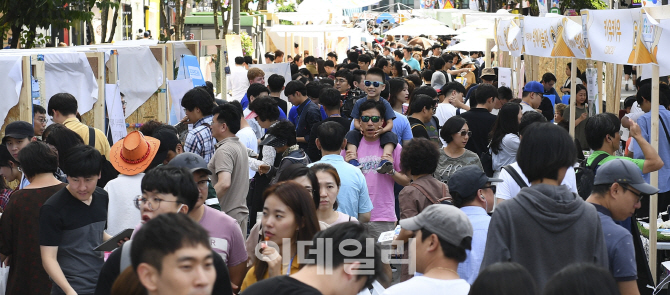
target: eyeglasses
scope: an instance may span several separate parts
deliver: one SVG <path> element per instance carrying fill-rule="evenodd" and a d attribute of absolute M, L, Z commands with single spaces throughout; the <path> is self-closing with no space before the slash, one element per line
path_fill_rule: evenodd
<path fill-rule="evenodd" d="M 197 186 L 200 188 L 208 188 L 210 183 L 211 183 L 211 180 L 209 179 L 205 179 L 207 180 L 202 180 L 197 182 Z"/>
<path fill-rule="evenodd" d="M 38 119 L 37 122 L 44 123 L 48 122 L 47 121 L 47 119 L 45 118 L 40 118 L 42 119 Z"/>
<path fill-rule="evenodd" d="M 488 186 L 482 187 L 482 189 L 491 189 L 494 194 L 496 193 L 496 186 L 490 185 Z"/>
<path fill-rule="evenodd" d="M 345 79 L 335 79 L 334 82 L 336 84 L 342 83 L 346 83 L 349 82 Z"/>
<path fill-rule="evenodd" d="M 373 123 L 376 123 L 380 121 L 381 117 L 379 116 L 361 116 L 361 121 L 363 122 L 367 122 L 371 120 L 372 120 Z"/>
<path fill-rule="evenodd" d="M 155 197 L 151 198 L 148 199 L 140 195 L 135 197 L 134 202 L 136 208 L 141 210 L 142 205 L 146 203 L 149 209 L 149 210 L 154 211 L 159 209 L 161 202 L 170 202 L 179 203 L 179 201 L 170 201 Z"/>
<path fill-rule="evenodd" d="M 635 195 L 638 199 L 639 202 L 643 197 L 647 196 L 646 194 L 640 193 L 642 192 L 636 193 L 635 191 L 631 190 L 631 187 L 627 185 L 621 184 L 619 185 L 625 190 L 629 191 Z"/>
<path fill-rule="evenodd" d="M 377 87 L 381 87 L 379 86 L 384 85 L 384 82 L 375 81 L 371 81 L 365 80 L 364 83 L 364 85 L 368 87 L 372 85 L 372 86 Z"/>
<path fill-rule="evenodd" d="M 470 131 L 461 131 L 456 133 L 459 134 L 463 137 L 465 137 L 467 135 L 468 137 L 472 136 L 472 132 Z"/>

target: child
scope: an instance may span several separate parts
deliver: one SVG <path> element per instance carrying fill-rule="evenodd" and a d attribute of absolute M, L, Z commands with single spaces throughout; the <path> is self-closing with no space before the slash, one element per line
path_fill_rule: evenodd
<path fill-rule="evenodd" d="M 395 119 L 395 113 L 389 102 L 385 99 L 381 99 L 386 107 L 386 112 L 383 114 L 386 125 L 377 132 L 377 137 L 379 135 L 384 154 L 376 172 L 384 174 L 393 171 L 392 154 L 398 142 L 397 136 L 391 131 L 393 127 L 393 119 Z M 357 167 L 361 166 L 357 159 L 357 153 L 358 145 L 362 139 L 359 107 L 365 100 L 360 98 L 356 103 L 351 113 L 355 130 L 352 130 L 347 133 L 347 146 L 346 150 L 348 154 L 354 155 L 354 159 L 350 160 L 349 163 Z M 372 68 L 367 71 L 362 87 L 367 93 L 367 100 L 379 101 L 381 93 L 385 89 L 384 72 L 378 68 Z"/>
<path fill-rule="evenodd" d="M 557 125 L 562 127 L 566 129 L 567 131 L 569 128 L 569 122 L 565 120 L 564 119 L 562 114 L 567 107 L 567 105 L 562 103 L 559 103 L 555 105 L 555 117 L 554 121 Z"/>

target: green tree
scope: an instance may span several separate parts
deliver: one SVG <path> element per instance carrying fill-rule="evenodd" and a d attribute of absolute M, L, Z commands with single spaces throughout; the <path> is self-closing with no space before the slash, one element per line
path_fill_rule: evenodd
<path fill-rule="evenodd" d="M 95 5 L 96 0 L 0 0 L 0 27 L 3 36 L 7 29 L 11 30 L 13 36 L 11 44 L 11 48 L 18 48 L 20 37 L 25 25 L 27 29 L 25 48 L 33 48 L 36 36 L 36 29 L 40 27 L 45 28 L 51 26 L 56 29 L 68 28 L 73 22 L 80 21 L 90 22 L 93 16 L 89 9 Z"/>

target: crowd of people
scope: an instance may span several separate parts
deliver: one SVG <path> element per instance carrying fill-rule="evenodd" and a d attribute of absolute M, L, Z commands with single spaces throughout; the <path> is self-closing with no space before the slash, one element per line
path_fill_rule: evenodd
<path fill-rule="evenodd" d="M 540 81 L 527 82 L 519 99 L 507 87 L 497 87 L 497 69 L 484 66 L 481 52 L 443 52 L 445 46 L 412 47 L 404 40 L 381 40 L 381 51 L 352 48 L 344 59 L 331 52 L 324 58 L 278 51 L 264 55 L 267 63 L 291 62 L 291 80 L 248 67 L 248 58 L 236 57 L 229 78 L 231 97 L 226 101 L 215 98 L 211 85 L 189 90 L 180 102 L 187 116 L 176 127 L 152 120 L 113 144 L 105 132 L 82 124 L 77 117 L 77 98 L 64 92 L 51 97 L 46 109 L 35 104 L 33 123 L 18 121 L 7 124 L 0 148 L 0 258 L 9 268 L 6 294 L 354 294 L 381 285 L 385 294 L 406 294 L 411 292 L 463 294 L 640 294 L 649 281 L 644 253 L 640 254 L 637 218 L 648 216 L 649 195 L 658 193 L 661 211 L 670 203 L 670 137 L 660 137 L 659 153 L 650 146 L 651 81 L 637 81 L 637 96 L 625 102 L 627 113 L 622 119 L 611 113 L 589 115 L 585 85 L 576 85 L 577 134 L 573 140 L 564 126 L 571 109 L 544 96 L 555 94 L 556 75 L 547 72 Z M 669 87 L 660 85 L 661 122 L 667 136 Z M 649 186 L 648 172 L 659 171 L 659 188 Z M 111 254 L 97 249 L 104 243 L 118 247 Z M 595 173 L 576 173 L 586 168 Z M 591 151 L 585 160 L 583 150 Z"/>

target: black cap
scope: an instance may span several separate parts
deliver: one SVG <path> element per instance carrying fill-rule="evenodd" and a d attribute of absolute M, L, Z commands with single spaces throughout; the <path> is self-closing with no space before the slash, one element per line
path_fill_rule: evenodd
<path fill-rule="evenodd" d="M 189 169 L 193 173 L 197 171 L 203 171 L 212 176 L 212 172 L 207 168 L 207 164 L 204 159 L 200 156 L 196 154 L 189 152 L 184 152 L 171 160 L 168 164 L 168 166 L 177 167 L 183 167 Z"/>
<path fill-rule="evenodd" d="M 502 182 L 502 179 L 488 178 L 486 175 L 478 166 L 472 165 L 459 168 L 449 179 L 448 185 L 450 192 L 457 192 L 461 196 L 465 198 L 473 195 L 487 183 L 492 182 Z"/>
<path fill-rule="evenodd" d="M 271 134 L 268 134 L 265 138 L 259 145 L 265 145 L 275 147 L 281 147 L 286 145 L 287 143 L 287 139 L 277 137 Z"/>
<path fill-rule="evenodd" d="M 15 139 L 32 138 L 34 135 L 34 130 L 33 125 L 27 122 L 23 121 L 16 121 L 8 124 L 5 130 L 5 135 L 2 140 L 2 143 L 5 143 L 8 138 L 17 138 Z"/>

